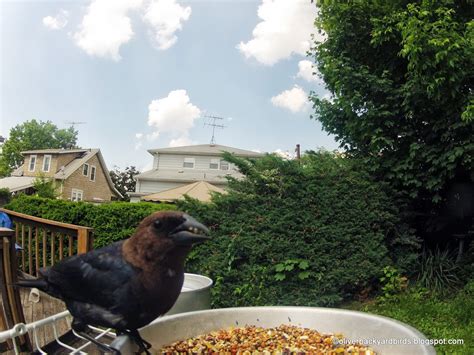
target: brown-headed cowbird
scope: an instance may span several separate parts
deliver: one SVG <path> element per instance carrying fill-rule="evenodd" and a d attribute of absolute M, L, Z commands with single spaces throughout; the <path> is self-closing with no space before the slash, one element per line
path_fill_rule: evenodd
<path fill-rule="evenodd" d="M 209 230 L 190 216 L 181 212 L 156 212 L 143 220 L 129 239 L 117 242 L 103 248 L 67 258 L 51 267 L 42 269 L 38 280 L 19 280 L 18 285 L 24 287 L 35 287 L 51 295 L 64 301 L 73 318 L 72 328 L 91 341 L 93 339 L 84 332 L 87 324 L 115 329 L 119 333 L 125 333 L 135 340 L 141 351 L 149 352 L 150 344 L 142 339 L 137 330 L 168 311 L 172 307 L 180 293 L 184 279 L 184 265 L 185 259 L 193 244 L 204 241 L 209 238 L 206 234 Z M 94 341 L 98 345 L 108 350 L 117 351 Z"/>

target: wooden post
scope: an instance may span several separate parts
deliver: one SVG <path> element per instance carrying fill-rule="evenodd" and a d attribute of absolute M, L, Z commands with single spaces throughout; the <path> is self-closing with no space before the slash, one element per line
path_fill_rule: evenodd
<path fill-rule="evenodd" d="M 15 245 L 14 231 L 6 228 L 0 228 L 1 247 L 0 260 L 2 269 L 0 273 L 0 284 L 4 315 L 4 322 L 8 328 L 12 328 L 16 323 L 25 323 L 25 320 L 21 303 L 20 296 L 18 289 L 14 286 L 17 281 L 17 263 Z M 27 335 L 17 338 L 19 339 L 20 347 L 23 351 L 31 350 L 31 344 Z"/>
<path fill-rule="evenodd" d="M 77 254 L 82 254 L 88 252 L 90 249 L 91 242 L 90 238 L 89 229 L 85 228 L 79 228 L 77 232 L 78 237 Z"/>

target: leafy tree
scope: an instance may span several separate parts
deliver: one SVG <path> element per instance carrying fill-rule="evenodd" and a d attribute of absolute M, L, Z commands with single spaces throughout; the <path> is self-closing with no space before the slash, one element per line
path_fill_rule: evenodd
<path fill-rule="evenodd" d="M 61 148 L 67 149 L 76 147 L 78 131 L 71 127 L 64 129 L 60 129 L 50 121 L 37 121 L 34 119 L 13 127 L 10 131 L 9 137 L 4 144 L 2 155 L 0 158 L 0 176 L 5 176 L 22 164 L 23 160 L 21 153 L 22 151 L 36 149 Z"/>
<path fill-rule="evenodd" d="M 314 59 L 328 90 L 332 93 L 332 99 L 323 99 L 312 94 L 316 118 L 321 121 L 325 130 L 333 134 L 350 155 L 361 157 L 377 176 L 388 181 L 414 203 L 418 211 L 434 210 L 441 202 L 450 183 L 457 181 L 472 181 L 474 170 L 474 140 L 473 93 L 472 88 L 474 64 L 474 37 L 473 6 L 467 1 L 441 0 L 408 1 L 404 0 L 378 2 L 363 0 L 355 2 L 339 1 L 319 1 L 320 13 L 315 23 L 318 29 L 325 32 L 326 41 L 315 43 L 310 53 Z"/>
<path fill-rule="evenodd" d="M 53 178 L 46 177 L 45 175 L 40 175 L 34 180 L 33 185 L 33 187 L 36 191 L 36 195 L 39 197 L 52 199 L 56 199 L 59 195 L 56 184 Z"/>
<path fill-rule="evenodd" d="M 140 173 L 135 166 L 126 167 L 124 171 L 121 171 L 120 168 L 115 166 L 114 169 L 109 172 L 111 179 L 114 184 L 116 189 L 121 193 L 123 197 L 122 200 L 129 201 L 130 197 L 126 193 L 135 191 L 136 182 L 134 177 Z"/>

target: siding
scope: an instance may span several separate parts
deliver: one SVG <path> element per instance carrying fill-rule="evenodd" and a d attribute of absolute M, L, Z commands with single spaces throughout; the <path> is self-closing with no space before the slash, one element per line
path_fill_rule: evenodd
<path fill-rule="evenodd" d="M 96 154 L 86 162 L 89 166 L 94 165 L 96 168 L 96 177 L 95 181 L 90 181 L 90 166 L 89 169 L 89 176 L 84 176 L 82 166 L 69 176 L 69 178 L 63 183 L 61 197 L 66 200 L 71 198 L 72 189 L 83 190 L 83 200 L 92 201 L 99 199 L 107 201 L 110 201 L 114 195 L 107 182 L 106 177 L 98 158 Z"/>
<path fill-rule="evenodd" d="M 167 170 L 172 169 L 179 170 L 183 170 L 184 157 L 195 158 L 195 165 L 194 169 L 199 170 L 203 170 L 218 171 L 216 170 L 209 169 L 210 164 L 212 159 L 220 159 L 220 157 L 214 156 L 206 156 L 190 155 L 166 154 L 160 154 L 158 159 L 155 155 L 154 162 L 154 166 L 156 165 L 158 169 L 165 169 Z M 228 172 L 233 173 L 232 167 Z"/>

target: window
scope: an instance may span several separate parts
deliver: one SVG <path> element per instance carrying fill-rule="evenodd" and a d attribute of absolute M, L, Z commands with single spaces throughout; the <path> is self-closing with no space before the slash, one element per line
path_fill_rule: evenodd
<path fill-rule="evenodd" d="M 96 167 L 92 165 L 90 167 L 90 179 L 91 181 L 95 181 L 96 175 Z"/>
<path fill-rule="evenodd" d="M 36 155 L 32 155 L 30 156 L 29 165 L 29 169 L 28 169 L 30 172 L 35 171 L 35 168 L 37 156 Z"/>
<path fill-rule="evenodd" d="M 195 158 L 184 158 L 183 167 L 184 168 L 194 168 L 195 164 Z"/>
<path fill-rule="evenodd" d="M 72 189 L 71 197 L 71 201 L 82 201 L 83 199 L 83 191 L 81 190 L 76 189 Z"/>
<path fill-rule="evenodd" d="M 220 165 L 221 170 L 229 170 L 229 163 L 227 161 L 221 160 Z"/>
<path fill-rule="evenodd" d="M 83 167 L 83 174 L 84 176 L 88 176 L 89 174 L 89 164 L 84 164 Z"/>
<path fill-rule="evenodd" d="M 43 160 L 43 165 L 42 170 L 45 172 L 49 172 L 50 170 L 51 160 L 52 156 L 50 155 L 44 155 Z"/>
<path fill-rule="evenodd" d="M 211 169 L 219 169 L 219 159 L 211 159 L 211 161 L 209 167 Z"/>

